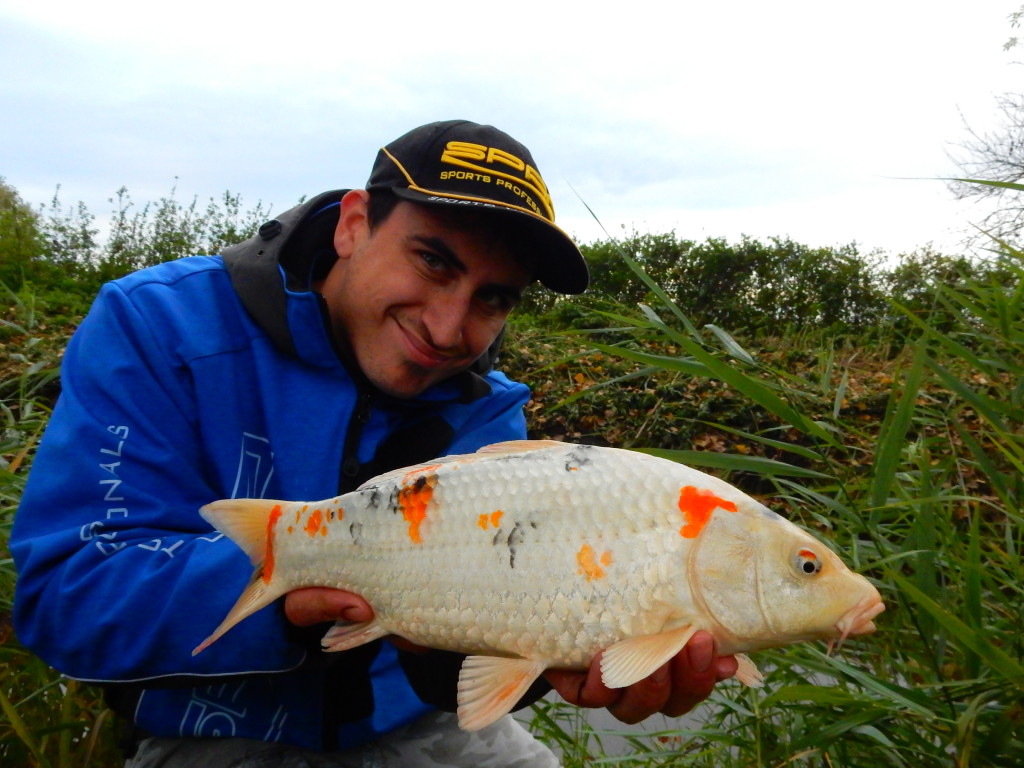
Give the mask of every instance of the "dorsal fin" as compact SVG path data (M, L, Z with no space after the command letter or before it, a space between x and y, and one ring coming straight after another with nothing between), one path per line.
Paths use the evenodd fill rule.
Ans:
M481 447L476 453L450 455L386 472L371 478L361 485L357 491L389 481L414 476L420 472L453 464L464 464L490 460L513 454L558 447L564 447L569 444L551 440L517 440L496 443Z
M370 478L357 488L359 490L378 485L391 480L404 478L410 475L414 475L425 470L440 467L444 465L463 462L472 459L476 454L451 455L412 465L395 469Z
M567 444L563 442L552 440L514 440L495 443L483 447L478 450L476 454L506 454L519 453L556 447L565 447Z

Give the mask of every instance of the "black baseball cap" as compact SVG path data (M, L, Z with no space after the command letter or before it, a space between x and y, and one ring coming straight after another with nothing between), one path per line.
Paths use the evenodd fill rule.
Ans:
M585 290L590 279L584 258L571 238L554 224L554 208L546 186L528 149L507 134L493 127L464 120L453 120L428 124L414 129L382 148L377 155L366 190L389 190L401 198L418 203L453 207L462 206L493 210L512 217L528 228L540 251L537 255L537 279L547 287L559 293L578 294Z

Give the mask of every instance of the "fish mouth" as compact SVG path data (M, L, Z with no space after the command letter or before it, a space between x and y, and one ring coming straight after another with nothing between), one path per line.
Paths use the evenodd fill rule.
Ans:
M879 595L876 593L863 598L839 618L834 625L834 630L838 638L833 638L829 643L829 653L835 648L840 648L847 637L871 633L875 631L876 627L872 619L885 610L885 606Z

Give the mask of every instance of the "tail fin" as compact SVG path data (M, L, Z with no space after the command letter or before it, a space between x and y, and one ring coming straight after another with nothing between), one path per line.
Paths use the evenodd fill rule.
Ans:
M215 631L192 652L193 656L205 649L241 620L268 605L288 591L287 586L273 582L274 562L273 530L286 502L261 499L229 499L215 502L202 507L199 514L238 545L249 557L256 570L252 580L228 614Z
M269 534L287 502L264 499L225 499L205 505L199 511L202 517L237 544L249 556L253 566L258 566L265 560L268 553Z

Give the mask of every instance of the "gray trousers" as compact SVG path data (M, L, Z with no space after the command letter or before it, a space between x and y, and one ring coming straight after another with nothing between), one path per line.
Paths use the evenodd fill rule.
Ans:
M126 768L492 768L558 768L560 763L553 753L510 716L505 716L492 725L477 732L467 732L460 729L455 715L435 711L379 740L355 749L332 753L315 752L285 745L246 739L148 738L142 741L135 756L126 762Z

